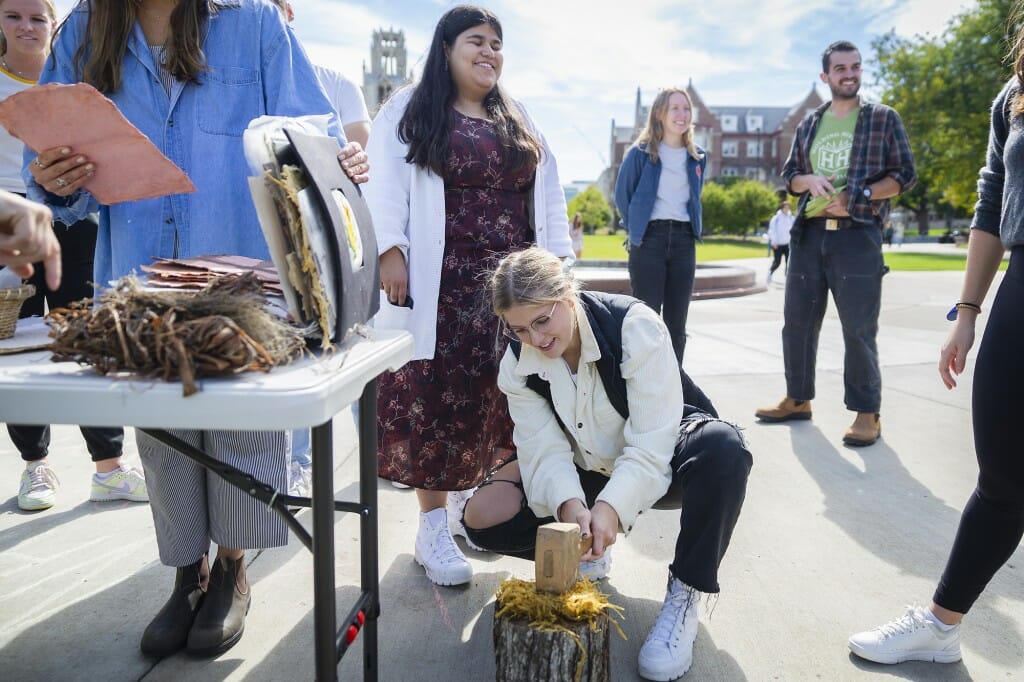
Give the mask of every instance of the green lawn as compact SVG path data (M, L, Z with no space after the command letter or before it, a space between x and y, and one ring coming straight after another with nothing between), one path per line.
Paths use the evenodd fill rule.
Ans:
M750 258L767 258L767 246L762 240L752 238L747 240L715 237L707 239L697 246L697 262L704 262ZM922 271L965 270L966 250L963 255L941 254L901 253L897 250L886 249L884 253L885 263L894 271ZM590 260L626 260L626 253L622 245L624 239L624 235L585 235L583 258ZM1005 260L1001 268L1005 271L1007 264Z

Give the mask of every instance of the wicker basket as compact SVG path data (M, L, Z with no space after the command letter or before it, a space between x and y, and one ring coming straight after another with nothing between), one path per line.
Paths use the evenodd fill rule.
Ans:
M23 302L34 295L36 290L32 284L26 284L19 287L13 288L0 289L0 339L6 339L13 336Z

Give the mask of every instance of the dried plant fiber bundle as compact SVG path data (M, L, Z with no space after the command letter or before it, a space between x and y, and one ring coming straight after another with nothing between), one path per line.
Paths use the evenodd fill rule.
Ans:
M304 332L266 311L259 281L251 272L241 276L231 275L217 278L199 292L159 291L145 290L135 277L124 277L94 300L89 299L50 312L47 317L54 361L72 361L91 366L104 375L123 372L181 382L185 397L197 392L196 379L228 375L251 370L267 371L276 366L290 362L304 350Z

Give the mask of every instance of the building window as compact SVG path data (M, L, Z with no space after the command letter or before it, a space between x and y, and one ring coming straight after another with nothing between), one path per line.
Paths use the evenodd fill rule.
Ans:
M745 170L745 177L751 179L760 179L761 175L761 169L754 167L747 167Z
M738 145L736 141L722 141L722 157L729 157L733 158L738 156Z
M762 158L763 142L759 141L746 141L746 156L749 158Z
M746 125L748 132L763 132L764 125L763 116L759 115L748 115L746 118Z
M723 132L737 132L738 128L737 127L738 123L736 115L723 115L721 118L721 124Z
M737 167L728 166L724 166L721 175L724 177L737 177L739 174Z

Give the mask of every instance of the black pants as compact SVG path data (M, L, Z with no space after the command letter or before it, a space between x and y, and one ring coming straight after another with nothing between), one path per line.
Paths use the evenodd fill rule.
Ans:
M670 570L675 577L702 592L719 593L718 568L727 549L744 500L747 480L752 464L752 458L735 426L698 412L688 417L681 425L672 462L673 480L664 498L656 506L673 508L681 504L680 529ZM499 525L484 529L467 528L468 537L478 546L503 554L533 560L538 526L554 521L552 517L538 518L527 505L524 497L523 507L515 517ZM581 482L590 508L609 479L599 473L579 470Z
M62 264L61 284L56 291L48 291L45 281L45 269L42 263L34 264L34 273L29 282L36 287L36 294L24 303L19 317L42 316L46 305L51 309L67 306L71 302L92 296L93 263L98 226L94 220L82 220L69 227L57 221L53 225L61 248ZM37 461L47 456L50 442L50 428L46 426L9 424L7 428L11 439L25 461ZM93 462L121 456L124 433L121 427L81 427L81 429Z
M1011 387L1024 383L1024 355L1020 350L1020 340L1024 331L1024 247L1014 247L1009 268L998 290L978 353L975 367L972 411L975 446L979 469L978 485L966 504L947 564L933 599L940 606L961 613L968 611L994 575L1012 555L1024 536L1024 453L1018 428L1024 406L1024 395Z
M677 360L682 365L686 341L686 325L695 276L695 241L690 223L671 220L654 220L649 222L640 244L629 246L628 267L633 296L641 300L662 316L670 335Z
M773 247L772 252L773 260L769 270L769 275L775 272L781 264L783 257L785 257L787 270L788 270L789 250L789 244L786 244Z

